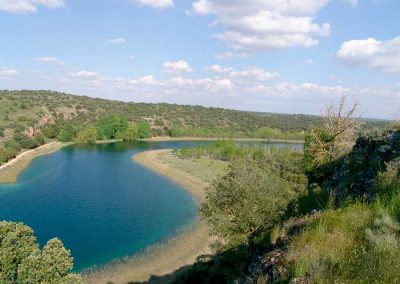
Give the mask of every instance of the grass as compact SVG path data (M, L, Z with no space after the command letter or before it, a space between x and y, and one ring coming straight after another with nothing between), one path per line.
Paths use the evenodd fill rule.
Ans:
M389 166L387 171L378 176L375 186L379 194L376 200L372 203L358 203L352 204L347 207L335 210L328 210L310 217L307 228L304 232L294 238L288 253L288 261L292 263L292 276L306 279L309 283L400 283L400 223L400 184L397 170Z
M0 184L9 183L15 183L17 180L20 173L28 167L34 158L54 152L67 145L69 143L55 142L51 142L35 149L29 150L19 154L16 158L5 164L0 167Z
M175 155L170 151L167 151L160 153L159 158L161 162L171 165L176 168L181 170L184 172L196 177L205 182L210 183L214 180L219 176L224 174L226 171L229 163L224 161L217 160L211 159L207 157L195 158L183 159Z

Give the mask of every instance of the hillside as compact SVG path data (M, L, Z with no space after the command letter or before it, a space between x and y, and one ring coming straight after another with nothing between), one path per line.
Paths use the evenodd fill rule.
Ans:
M1 108L0 127L6 129L5 134L9 134L11 129L16 129L46 123L45 119L54 121L58 119L71 120L84 124L94 122L110 113L119 113L125 115L129 121L139 122L144 119L149 120L155 135L168 135L171 128L180 128L188 130L193 128L204 129L205 137L220 130L233 133L239 136L245 136L255 130L265 127L275 128L284 131L300 131L305 130L320 123L320 119L317 116L256 113L198 106L179 105L162 103L158 104L130 103L92 98L84 96L75 96L61 93L46 91L0 91Z
M301 132L306 131L321 124L321 118L317 116L296 114L283 114L248 112L218 108L160 103L161 104L131 103L93 98L85 96L78 96L49 91L35 91L24 90L20 91L0 91L0 137L11 137L15 131L19 132L33 126L40 127L58 120L73 121L77 126L95 122L109 114L121 114L126 116L128 120L138 123L143 120L148 120L151 125L153 136L169 135L178 136L202 136L206 137L215 136L248 137L269 138L302 137ZM368 128L385 126L385 121L367 121Z

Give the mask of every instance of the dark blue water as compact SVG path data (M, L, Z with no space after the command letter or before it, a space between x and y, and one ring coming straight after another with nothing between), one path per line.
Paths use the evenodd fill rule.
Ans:
M70 146L52 154L34 159L31 165L20 175L16 184L8 185L0 185L0 220L18 221L23 222L33 228L40 244L44 245L49 238L57 237L61 239L66 247L72 251L76 270L80 270L96 265L102 265L115 259L131 255L147 247L163 240L192 225L196 217L196 203L189 194L178 185L132 161L132 155L145 150L167 148L179 148L185 145L191 145L208 142L121 143L86 146ZM300 146L288 145L295 148Z

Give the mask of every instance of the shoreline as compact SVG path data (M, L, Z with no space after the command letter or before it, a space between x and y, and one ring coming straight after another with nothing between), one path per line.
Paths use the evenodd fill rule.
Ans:
M138 139L138 141L149 142L158 142L179 141L210 141L227 140L240 141L247 142L245 141L254 142L267 142L276 143L305 144L304 140L296 140L274 139L252 138L233 138L221 137L217 138L197 137L175 137L163 136L159 136L157 137L148 138L142 139Z
M71 143L66 143L55 141L48 143L33 149L22 152L14 158L6 163L0 166L0 184L7 184L16 183L19 175L24 170L31 164L32 160L40 156L46 155L55 152L68 145Z
M154 246L135 256L119 262L112 263L96 270L83 273L83 278L85 283L128 283L153 281L155 282L159 281L161 276L165 282L167 277L171 278L172 273L194 263L198 256L211 253L210 247L212 240L209 234L209 227L202 221L197 219L191 227L182 231L178 235L166 240L165 242ZM199 203L205 200L205 189L209 184L173 166L167 164L160 161L158 157L161 154L172 150L168 149L154 150L142 152L133 156L133 160L156 173L165 176L181 186Z

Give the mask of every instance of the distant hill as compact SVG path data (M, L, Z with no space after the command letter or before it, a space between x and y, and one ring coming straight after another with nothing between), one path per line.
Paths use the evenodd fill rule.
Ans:
M153 132L153 136L171 135L176 136L194 136L215 137L220 136L243 137L255 137L270 136L268 132L275 130L280 132L301 133L321 124L321 118L317 116L296 114L279 114L241 111L199 106L182 105L161 103L157 104L141 103L131 103L80 96L71 95L57 92L24 90L18 91L5 91L0 91L0 135L0 139L6 137L12 137L15 131L23 131L30 127L39 127L47 123L59 120L72 121L78 126L94 123L109 114L114 113L125 115L129 121L138 122L145 120L149 121ZM370 127L380 127L387 122L371 120L367 122ZM296 137L300 135L287 135Z

